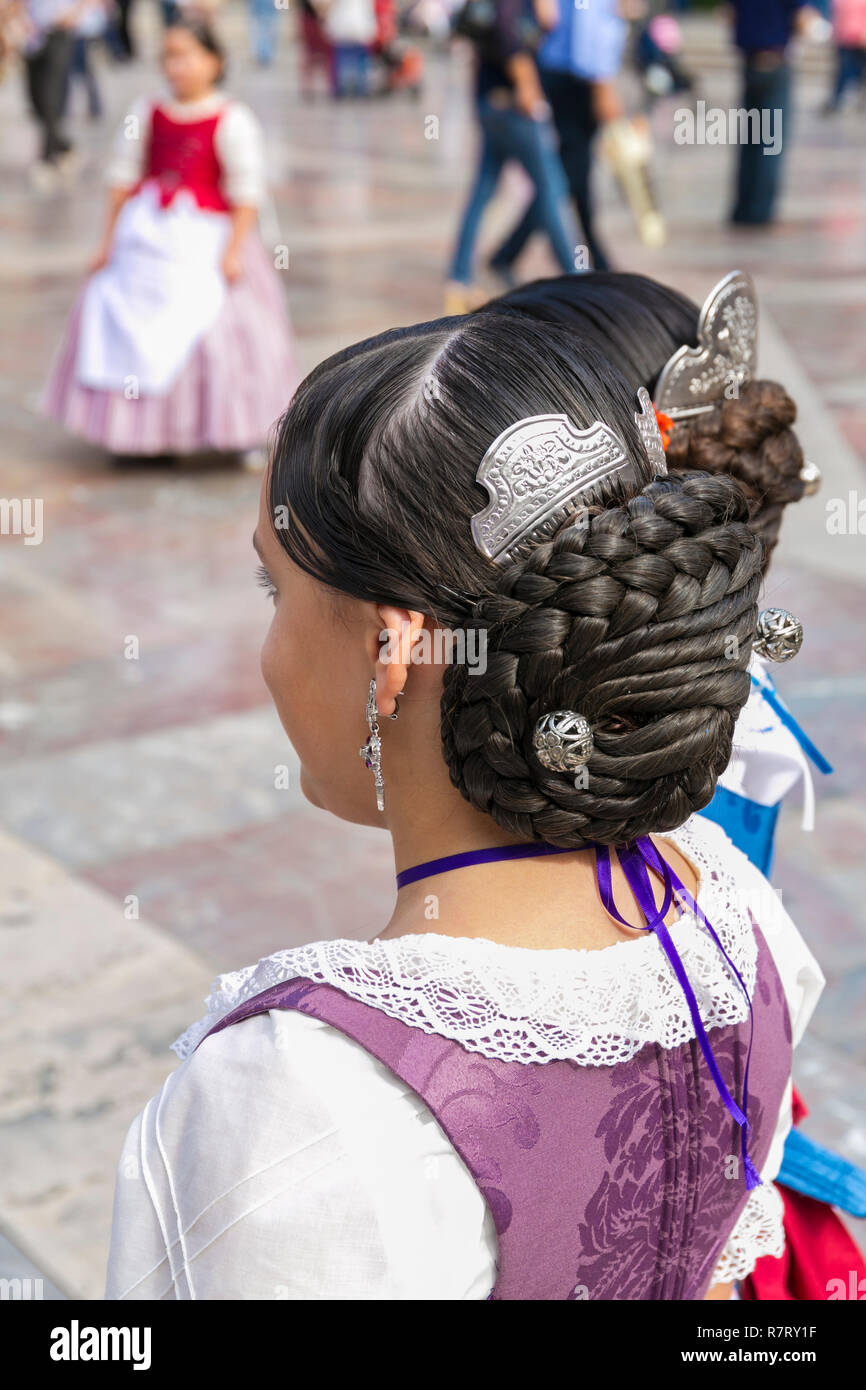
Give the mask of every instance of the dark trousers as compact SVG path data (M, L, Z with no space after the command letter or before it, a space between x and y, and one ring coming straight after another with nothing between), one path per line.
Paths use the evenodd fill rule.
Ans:
M762 140L748 141L740 145L735 204L731 216L731 221L740 224L765 224L772 221L781 184L782 161L790 133L789 127L791 76L787 62L783 61L770 68L759 66L747 56L744 65L744 82L741 105L747 110L757 109L761 114L761 122L768 121L770 134L777 139L781 129L781 146L778 153L765 155Z
M841 46L837 49L837 67L834 88L829 104L832 110L838 106L844 93L850 85L862 83L866 74L866 48Z
M599 270L609 269L608 259L595 233L591 188L592 145L597 128L592 99L592 83L581 78L561 71L541 70L541 77L546 97L551 107L559 141L559 155L582 230L583 242L587 249L592 266ZM540 228L538 198L526 210L522 220L491 259L492 264L503 267L510 266L520 253L531 235Z
M42 129L42 160L53 161L71 148L70 142L64 137L60 129L67 88L68 76L73 54L73 35L68 29L54 29L46 34L42 47L26 57L28 91L33 112Z
M130 26L130 19L133 0L116 0L116 14L114 31L116 47L116 54L123 59L132 59L135 55L135 45Z

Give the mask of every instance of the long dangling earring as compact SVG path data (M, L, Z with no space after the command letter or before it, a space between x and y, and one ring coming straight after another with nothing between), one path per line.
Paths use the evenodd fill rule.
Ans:
M374 678L370 683L366 709L366 717L370 731L367 741L359 750L360 755L364 760L367 768L373 772L376 790L377 808L380 812L384 812L384 781L381 763L381 741L376 704L376 683Z

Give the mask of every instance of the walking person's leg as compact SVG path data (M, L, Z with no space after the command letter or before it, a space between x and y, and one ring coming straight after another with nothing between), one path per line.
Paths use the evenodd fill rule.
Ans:
M745 111L758 111L759 130L755 133L750 119L746 124L749 137L740 144L738 188L737 200L731 218L732 222L750 225L766 225L772 221L780 188L785 148L791 139L790 118L791 73L787 62L782 62L770 67L747 65L743 99Z
M52 30L47 37L42 84L42 107L45 130L45 159L51 162L71 150L72 146L62 130L63 111L67 93L74 48L74 37L69 30Z
M481 143L475 177L465 208L449 273L450 281L467 286L472 283L474 250L483 214L496 188L504 161L498 147L497 134L501 113L491 113L483 100L477 107L481 136Z
M731 222L747 224L757 221L756 208L760 200L761 161L764 157L759 146L748 140L739 145L735 202L731 215ZM757 108L760 91L760 74L748 60L744 60L741 108L747 111Z
M50 164L71 148L61 131L62 114L67 95L72 54L72 36L67 31L56 30L47 32L42 47L26 57L27 86L32 110L41 129L41 162Z
M567 73L545 72L542 76L545 92L550 103L560 143L559 154L592 265L597 270L609 270L609 261L596 235L591 188L593 144L598 126L593 104L593 91L591 82Z
M562 196L565 191L565 183L558 155L553 128L549 123L536 121L515 111L509 111L507 125L508 155L522 165L535 185L537 206L535 212L539 226L546 234L561 270L566 273L574 272L575 244L573 234L567 230L562 208Z

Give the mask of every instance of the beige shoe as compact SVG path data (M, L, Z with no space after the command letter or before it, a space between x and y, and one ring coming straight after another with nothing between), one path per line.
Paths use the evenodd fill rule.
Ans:
M490 298L489 294L478 286L468 285L461 282L448 282L445 288L444 303L444 316L457 316L472 312L486 302Z

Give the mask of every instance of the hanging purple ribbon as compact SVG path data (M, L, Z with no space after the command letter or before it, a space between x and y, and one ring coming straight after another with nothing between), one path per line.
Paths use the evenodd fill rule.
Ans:
M575 848L594 848L596 857L596 875L600 898L608 914L629 929L654 932L669 962L686 1000L698 1042L714 1082L727 1110L740 1128L740 1144L747 1191L763 1184L748 1152L747 1135L752 1131L748 1118L748 1080L754 1032L754 1012L746 984L703 911L647 835L617 848L617 854L627 882L646 921L646 926L630 923L618 910L614 901L610 847L593 842ZM712 1051L696 998L683 963L664 920L676 893L678 905L687 907L706 930L728 964L744 993L749 1008L750 1034L743 1080L742 1109L735 1101L722 1076ZM523 845L495 847L450 855L406 869L397 875L397 889L424 878L465 866L575 851L541 842L530 842ZM665 884L662 906L656 906L649 870L657 874Z

